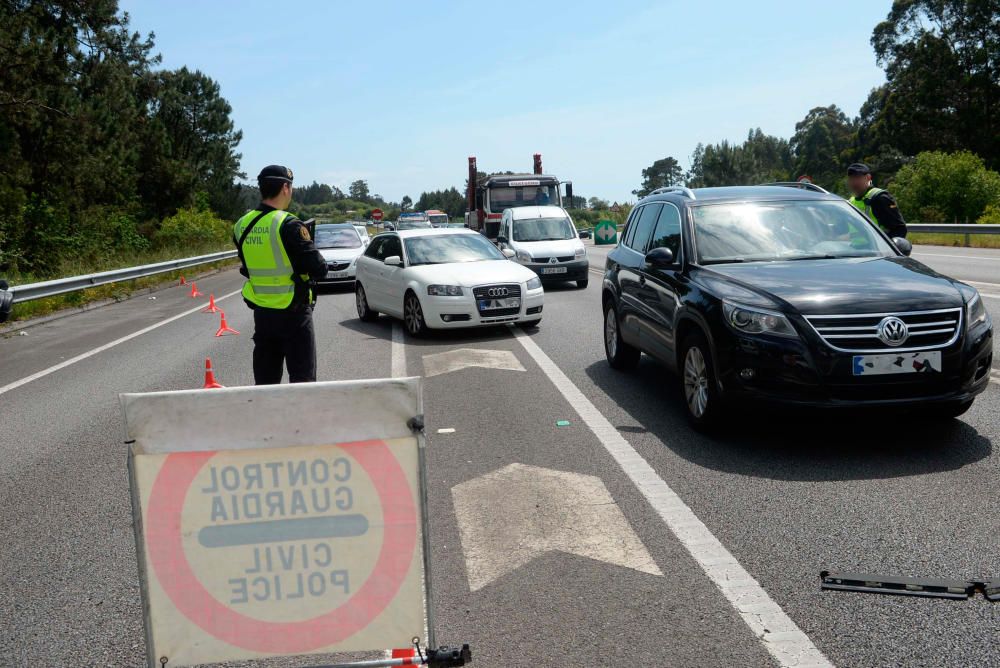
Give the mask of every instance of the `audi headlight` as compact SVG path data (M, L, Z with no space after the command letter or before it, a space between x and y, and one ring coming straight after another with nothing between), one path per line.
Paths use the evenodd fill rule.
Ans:
M540 289L542 286L541 279L536 276L528 280L526 284L527 290L533 290Z
M577 258L581 258L585 256L586 255L586 251L585 247L581 246L575 250L574 255Z
M530 254L524 251L518 250L516 252L516 259L520 262L528 263L532 263L533 259Z
M451 285L429 285L427 289L428 295L435 296L459 296L463 295L463 290L461 286Z
M987 321L988 315L983 301L977 291L967 304L967 329L971 329Z
M724 300L723 307L726 322L738 332L750 334L769 334L788 337L797 337L797 333L786 317L778 312L735 304Z

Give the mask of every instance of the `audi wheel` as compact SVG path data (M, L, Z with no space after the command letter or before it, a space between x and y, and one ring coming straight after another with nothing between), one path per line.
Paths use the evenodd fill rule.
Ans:
M356 285L356 306L359 319L365 322L372 322L378 319L378 312L371 309L368 304L366 294L364 289L359 281Z
M414 337L420 337L425 336L428 331L419 299L413 292L408 292L404 300L404 322L407 332Z

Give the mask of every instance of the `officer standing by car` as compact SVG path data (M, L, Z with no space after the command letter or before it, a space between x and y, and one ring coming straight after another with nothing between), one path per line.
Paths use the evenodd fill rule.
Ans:
M285 210L291 203L293 172L285 166L269 165L260 172L258 180L262 201L256 209L245 214L234 226L234 239L242 265L241 272L247 279L242 291L245 303L254 311L254 342L253 365L254 378L257 385L281 383L283 365L287 367L290 383L316 381L316 351L312 312L315 301L313 290L314 281L326 275L327 265L314 245L310 231L306 225Z
M853 163L848 168L848 186L853 195L847 200L880 226L892 238L905 238L907 231L906 225L893 196L885 190L873 186L870 166L863 163Z

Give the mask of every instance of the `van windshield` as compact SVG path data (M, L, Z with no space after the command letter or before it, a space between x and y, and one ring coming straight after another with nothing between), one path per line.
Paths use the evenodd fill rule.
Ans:
M528 242L536 241L563 240L575 238L576 234L569 219L564 217L555 217L553 218L536 218L513 221L513 241Z

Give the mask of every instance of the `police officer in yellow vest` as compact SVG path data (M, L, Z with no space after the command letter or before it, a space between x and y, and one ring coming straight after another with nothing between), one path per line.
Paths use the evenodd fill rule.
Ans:
M853 163L848 168L848 186L853 195L847 200L881 227L892 238L905 238L907 231L905 222L892 195L883 189L873 187L871 169L865 163Z
M233 236L242 264L241 273L248 278L242 290L244 300L254 312L254 337L253 370L256 385L281 383L283 366L287 366L290 382L311 382L316 380L316 352L312 313L315 301L311 282L326 275L327 265L313 243L309 229L293 215L284 210L291 204L293 175L290 169L277 165L264 167L258 178L262 201L256 209L245 214L234 226Z

